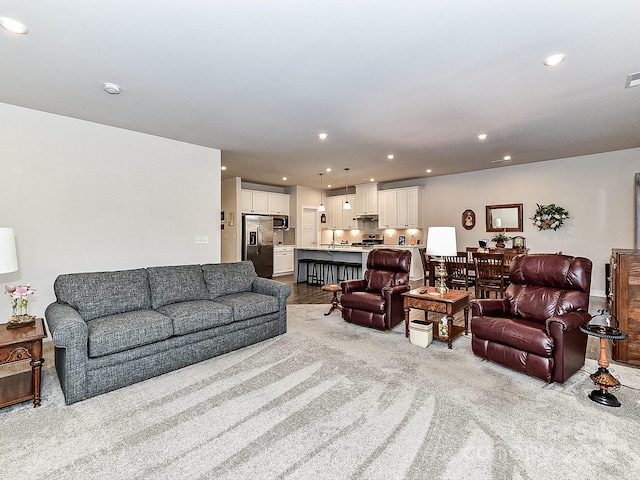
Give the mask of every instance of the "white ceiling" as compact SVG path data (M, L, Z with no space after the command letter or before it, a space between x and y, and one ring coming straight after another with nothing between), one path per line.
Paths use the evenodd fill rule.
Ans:
M640 71L640 0L428 0L220 1L192 0L49 0L45 2L20 0L0 2L0 16L14 18L26 24L30 33L19 37L0 28L0 102L17 105L221 149L227 177L238 176L249 182L319 187L319 173L332 166L323 184L344 185L344 167L350 167L349 184L365 182L371 177L381 182L421 177L453 173L500 167L491 162L512 154L512 165L640 146L640 87L624 89L627 74ZM543 58L554 53L566 53L567 59L557 68L544 67ZM111 97L101 89L104 82L119 83L123 92ZM484 143L475 138L483 131L490 135ZM330 135L324 142L316 137L321 131Z

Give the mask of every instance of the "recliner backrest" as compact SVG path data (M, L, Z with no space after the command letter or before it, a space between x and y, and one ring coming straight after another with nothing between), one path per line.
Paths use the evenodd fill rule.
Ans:
M406 285L409 283L409 274L411 263L411 251L407 250L379 248L371 251L368 256L367 261L367 269L364 274L366 282L366 291L371 292L380 292L385 286Z
M543 323L547 318L573 311L588 311L592 267L592 263L588 258L553 254L530 254L516 257L511 264L509 278L510 284L505 293L505 297L509 302L511 315Z

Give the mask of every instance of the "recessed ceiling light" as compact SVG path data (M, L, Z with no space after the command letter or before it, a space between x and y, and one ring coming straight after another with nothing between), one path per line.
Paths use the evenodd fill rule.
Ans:
M116 95L120 94L121 90L121 89L117 84L106 82L108 83L103 83L103 89L108 93L112 95Z
M329 166L327 169L326 167L326 172L331 172L331 168Z
M432 169L428 169L427 168L426 173L431 173L432 171Z
M326 133L321 133L318 135L319 139L324 140L328 137L328 134Z
M374 182L376 180L374 178L370 178L369 180L370 182Z
M285 177L282 177L283 182L284 181L288 180L287 179L286 175Z
M507 161L511 160L511 156L509 155L507 155L502 158L506 161Z
M2 17L0 20L0 26L13 33L18 34L26 34L28 31L27 27L23 24L15 20L10 18Z
M489 136L485 133L481 134L480 134L476 137L480 140L484 140Z
M221 170L224 171L228 168L225 166L221 166Z
M332 186L333 185L329 184L328 183L327 188L332 188Z
M544 65L554 67L552 66L556 66L566 59L564 54L555 54L548 57L544 60Z
M394 155L393 154L389 154L388 156L387 154L387 158L390 160L394 159Z

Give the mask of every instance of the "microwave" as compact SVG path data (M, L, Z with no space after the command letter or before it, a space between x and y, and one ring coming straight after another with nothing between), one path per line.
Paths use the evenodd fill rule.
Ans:
M289 228L288 225L288 216L286 215L272 215L273 224L273 228L276 229L280 229L285 230Z

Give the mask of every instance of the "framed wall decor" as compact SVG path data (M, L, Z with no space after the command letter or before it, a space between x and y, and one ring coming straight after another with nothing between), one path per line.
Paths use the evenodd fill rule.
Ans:
M400 235L398 238L398 244L401 245L405 245L405 237L404 235Z
M466 209L462 214L462 225L466 230L470 230L474 228L476 223L476 219L474 211L470 209Z
M235 224L235 217L234 212L229 212L227 216L228 220L228 225L230 226L234 226Z

